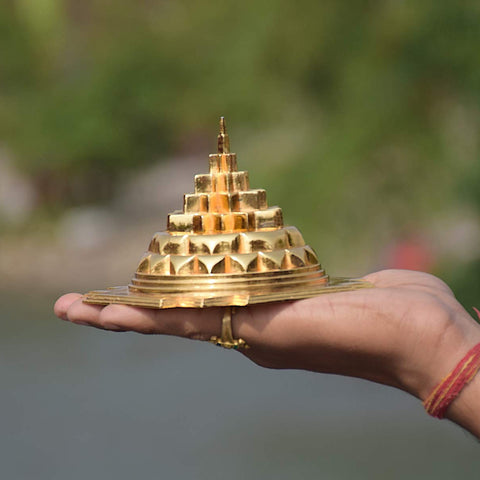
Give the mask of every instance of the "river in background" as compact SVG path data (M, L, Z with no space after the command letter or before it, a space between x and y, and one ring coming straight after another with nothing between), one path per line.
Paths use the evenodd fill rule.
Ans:
M1 409L0 478L5 480L164 479L328 479L443 479L475 477L480 473L479 443L459 428L447 422L430 419L423 411L420 402L399 391L359 380L295 371L270 371L256 366L235 352L225 351L203 343L174 338L110 333L69 324L56 319L51 311L53 298L31 298L26 301L14 295L1 294L0 298L2 325L0 352Z

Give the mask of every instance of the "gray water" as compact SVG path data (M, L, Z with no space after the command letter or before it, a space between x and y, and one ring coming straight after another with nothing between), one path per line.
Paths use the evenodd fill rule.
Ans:
M295 371L270 371L251 364L238 353L219 349L208 344L173 338L110 333L72 325L56 319L50 311L52 299L31 299L19 302L16 297L3 295L0 299L3 335L0 340L0 378L2 389L0 400L0 480L167 479L370 479L426 479L477 478L480 473L479 445L472 437L448 422L431 419L423 412L420 402L399 391L359 380Z

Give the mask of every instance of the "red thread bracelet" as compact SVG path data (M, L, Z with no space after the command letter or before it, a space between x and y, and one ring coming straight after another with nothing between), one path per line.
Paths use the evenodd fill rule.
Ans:
M440 382L423 403L428 414L439 419L444 418L446 411L449 406L462 390L474 377L480 368L480 342L470 350L450 373ZM480 311L474 307L474 309L480 319Z

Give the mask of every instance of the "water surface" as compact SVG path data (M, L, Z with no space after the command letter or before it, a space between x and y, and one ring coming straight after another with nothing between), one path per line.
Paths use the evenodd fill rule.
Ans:
M0 299L3 334L0 340L0 380L3 388L1 398L0 477L7 480L162 479L292 479L426 479L476 478L480 472L479 444L456 426L429 418L417 400L399 391L359 380L295 371L270 371L253 365L236 352L222 350L207 344L174 338L110 333L67 324L55 318L51 312L52 298L32 298L20 301L15 295L1 294Z

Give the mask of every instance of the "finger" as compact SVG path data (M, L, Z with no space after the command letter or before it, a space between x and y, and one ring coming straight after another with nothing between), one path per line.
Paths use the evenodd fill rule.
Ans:
M95 325L111 330L130 331L146 334L162 334L179 336L192 339L209 340L211 336L220 334L222 314L222 308L191 309L187 308L165 309L148 309L129 306L111 304L102 309Z
M166 334L207 341L212 336L221 334L221 323L223 312L223 308L211 308L197 309L183 308L158 310L154 309L147 309L115 304L104 306L87 304L82 301L82 296L77 294L68 294L60 298L55 306L55 311L65 319L77 324L91 326L101 329L115 331L132 331L145 334Z
M76 324L83 325L94 326L98 328L102 328L98 322L101 310L105 307L98 305L93 305L84 303L82 297L76 299L68 308L66 315L67 320L71 322Z
M56 316L64 320L67 320L67 311L70 306L77 300L81 298L81 294L75 293L70 293L60 297L56 302L54 306L54 312Z

